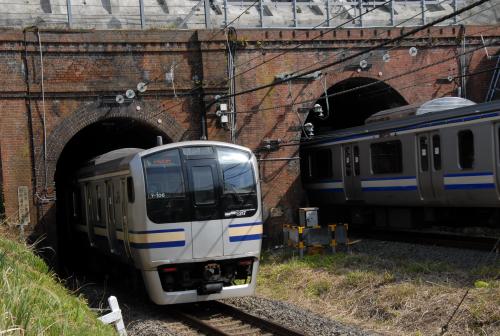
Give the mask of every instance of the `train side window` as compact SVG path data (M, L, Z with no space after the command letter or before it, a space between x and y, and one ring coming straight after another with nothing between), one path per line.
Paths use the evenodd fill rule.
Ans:
M359 148L358 146L354 146L353 148L354 160L354 174L355 176L359 176L360 174L360 163Z
M473 134L471 130L465 130L458 132L458 140L459 162L461 169L469 169L473 168L474 160L474 139Z
M331 150L327 148L328 149L323 149L315 151L311 153L311 164L312 178L316 180L328 179L332 177L332 157Z
M440 140L440 136L438 135L433 135L432 139L433 157L433 162L434 168L437 172L437 170L441 170L441 155Z
M428 141L427 136L420 136L419 140L420 156L420 163L421 171L428 171L429 166L428 155Z
M345 162L345 172L346 176L351 176L352 170L351 166L352 166L351 160L350 147L345 147L344 152L345 158L344 156Z
M193 182L195 203L198 205L206 205L215 204L215 194L213 177L212 170L210 166L202 166L196 167L192 167Z
M133 182L133 178L131 177L127 177L127 194L129 203L134 203L135 199L134 187Z
M374 143L370 144L371 154L371 158L372 172L375 174L401 173L403 168L402 159L402 148L401 141L397 140L384 142Z

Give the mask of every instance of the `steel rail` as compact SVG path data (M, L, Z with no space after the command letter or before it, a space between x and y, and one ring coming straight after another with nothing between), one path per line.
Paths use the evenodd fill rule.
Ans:
M306 334L265 319L256 316L243 311L233 306L217 301L211 301L209 302L203 302L195 304L186 304L171 306L167 308L168 312L171 316L184 322L194 328L208 335L221 336L247 335L249 332L245 327L245 331L240 333L234 328L234 324L225 326L233 330L229 330L223 326L217 326L210 322L197 317L196 311L205 312L209 310L213 313L218 313L236 320L251 328L260 330L262 335L291 336L306 336ZM250 331L254 335L256 332Z
M234 306L223 303L218 301L215 301L210 304L226 312L232 316L237 318L250 324L258 327L261 329L266 330L270 332L274 335L291 336L305 336L306 334L294 329L289 328L266 319L258 317L249 313L243 311Z

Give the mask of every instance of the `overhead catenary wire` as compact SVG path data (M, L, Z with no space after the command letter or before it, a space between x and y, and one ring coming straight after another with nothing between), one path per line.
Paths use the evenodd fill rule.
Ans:
M388 77L369 83L361 85L356 87L333 93L321 97L320 99L324 99L348 93L368 87L372 86L417 72L439 64L444 63L450 60L460 56L463 54L468 54L481 49L485 47L482 45L455 56L454 55L440 60L432 63L430 63L414 69ZM268 110L272 110L280 108L286 108L291 106L291 104L283 104L281 105L259 109L254 109L245 111L241 111L237 113L253 113L260 112ZM293 104L294 106L314 102L318 100L318 98L314 98L301 101ZM491 43L486 46L491 46L498 45L498 40L496 43Z
M446 20L460 14L477 6L489 0L480 0L479 3L474 3L470 5L436 20L427 24L427 25L414 29L396 38L397 40L401 40L410 35L422 30L426 29L431 26ZM265 85L256 89L263 89L267 87L271 87L285 82L289 80L303 76L307 74L313 73L317 70L312 70L312 71L294 76ZM360 56L357 54L363 54L380 48L380 45L378 45L369 49L335 62L335 64L340 64L347 61L351 59ZM234 94L226 95L221 95L218 99L224 99L236 96L254 91L252 88L243 92L235 92ZM181 102L180 102L164 108L166 109L171 109L177 107L183 103ZM189 93L199 89L199 87L196 87L191 90L187 92ZM384 43L384 45L390 44L394 39L392 39ZM212 101L207 108L214 104L217 101ZM324 68L329 67L329 65L323 66ZM420 15L423 13L421 12L416 15ZM211 37L213 38L217 34L217 33ZM240 113L248 113L246 112L237 112ZM164 112L159 112L158 115L162 113ZM348 22L353 21L350 19ZM254 5L252 4L250 7Z
M333 31L340 28L361 17L391 2L393 0L388 0L382 4L371 9L367 11L336 26L332 28L330 28L323 32L318 32L318 35L311 39L306 42L308 43L321 37L325 34ZM301 42L293 47L281 53L276 55L271 58L260 63L235 75L234 78L238 77L265 64L266 64L288 53L295 50L304 45L305 44ZM260 56L250 59L244 63L248 64ZM323 24L331 20L337 16L335 16L327 20L320 24ZM244 64L237 64L236 67L244 65ZM317 28L317 26L311 29ZM447 1L449 0L442 0Z
M277 80L273 82L237 92L231 95L225 95L220 97L219 99L226 99L232 96L238 96L273 87L304 76L312 74L316 72L345 62L381 48L392 43L400 41L409 36L429 28L430 27L454 17L462 13L472 9L490 0L479 0L471 4L426 24L415 28L405 33L403 33L399 36L380 43L378 45L368 48L367 49L345 57L344 59L335 61L315 68L314 69L285 78ZM213 100L209 106L215 103L217 100Z
M341 54L345 53L353 49L353 47L347 48L349 49L339 51L332 56L326 57L322 60L311 64L294 72L295 73L306 70L318 64L320 64L327 60L327 59L332 57L336 57ZM491 9L499 4L495 4L490 6L489 8L485 8L479 11L459 20L454 24L456 24L478 14ZM427 8L421 12L417 13L413 16L399 23L398 25L405 23L412 20L417 17L418 17L423 13L429 10L431 10ZM397 44L392 47L385 50L385 53L388 53L393 50L399 47ZM436 4L440 5L448 1L446 0L441 0L442 1ZM409 40L411 41L417 40L422 37L415 37ZM378 37L382 33L378 32L374 37ZM372 38L370 38L362 41L363 42L367 42Z

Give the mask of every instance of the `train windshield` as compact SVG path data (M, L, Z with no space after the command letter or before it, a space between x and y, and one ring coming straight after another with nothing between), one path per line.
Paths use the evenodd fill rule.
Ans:
M146 190L146 201L148 216L153 222L160 223L186 221L190 219L185 210L186 205L186 194L180 155L178 149L174 149L156 153L143 158L143 162L145 174Z
M221 202L223 213L223 218L236 217L245 217L253 215L257 210L257 200L255 176L249 153L244 152L236 149L221 147L217 149L219 165L222 172L223 184L222 189Z
M250 193L255 191L255 184L253 171L249 155L246 153L241 151L228 148L219 148L218 153L219 163L222 171L224 183L224 194L232 193L243 194Z

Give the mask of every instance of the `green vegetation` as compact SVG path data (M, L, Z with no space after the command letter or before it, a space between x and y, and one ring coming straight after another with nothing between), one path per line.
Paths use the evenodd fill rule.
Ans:
M115 335L113 328L98 321L95 314L88 308L84 299L71 295L67 289L59 283L55 276L41 258L37 256L25 245L5 238L4 231L0 226L0 335Z
M307 256L301 259L284 255L264 255L259 273L257 291L258 295L273 299L284 300L319 313L331 318L380 332L397 335L426 335L437 334L460 300L465 291L470 288L468 296L450 325L449 335L500 335L500 284L498 264L472 269L436 260L421 258L414 259L410 256L396 253L388 255L374 251L369 254L360 253Z

